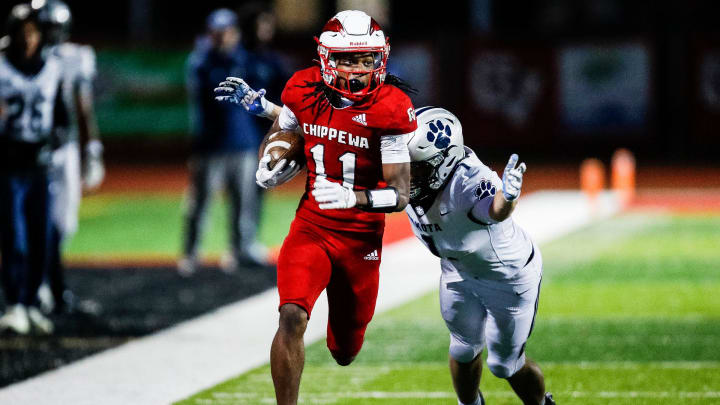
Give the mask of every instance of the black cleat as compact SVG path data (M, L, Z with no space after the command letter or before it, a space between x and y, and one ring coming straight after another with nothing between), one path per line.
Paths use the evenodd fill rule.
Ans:
M546 393L545 396L545 405L556 405L556 402L555 402L551 393Z
M55 315L74 315L99 316L102 311L102 306L98 301L91 299L79 299L71 290L67 289L62 292L62 297L58 300L53 312Z

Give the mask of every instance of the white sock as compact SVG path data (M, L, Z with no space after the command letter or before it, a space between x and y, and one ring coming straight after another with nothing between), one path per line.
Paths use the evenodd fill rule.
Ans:
M467 404L466 404L462 402L458 399L458 405L482 405L482 400L479 394L476 399L473 403Z

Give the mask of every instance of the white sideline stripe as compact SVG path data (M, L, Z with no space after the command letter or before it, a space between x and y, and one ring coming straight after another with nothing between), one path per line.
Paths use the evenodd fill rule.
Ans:
M177 401L268 362L270 346L278 321L278 298L276 289L272 289L144 338L140 338L0 390L0 403L66 404L163 404ZM538 192L523 197L515 214L516 220L540 243L576 229L594 219L614 214L620 207L610 193L603 194L598 201L598 210L594 214L586 197L578 191L562 192ZM439 277L439 259L433 256L412 237L385 247L381 267L381 280L376 312L380 313L436 288ZM305 335L306 344L326 336L327 303L324 293L316 304ZM358 252L360 261L366 252Z
M527 230L536 243L542 243L554 239L578 229L594 221L610 217L620 210L620 201L613 193L608 192L602 193L594 200L589 199L585 194L575 191L540 191L521 198L513 215L513 219L525 229Z

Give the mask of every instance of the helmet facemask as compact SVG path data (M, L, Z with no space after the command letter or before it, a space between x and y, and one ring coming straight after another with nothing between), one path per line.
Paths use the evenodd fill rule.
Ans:
M386 74L386 68L387 54L383 49L373 48L345 50L332 50L321 45L320 43L318 47L323 75L323 80L328 87L345 97L354 101L360 100L368 95L373 93L380 88L384 81ZM338 60L349 57L352 58L362 54L370 54L373 59L373 64L372 68L368 70L348 69L338 65ZM368 75L370 79L364 84L356 77ZM348 80L344 78L351 76L356 76Z
M325 25L319 38L315 38L317 43L323 81L330 89L353 101L358 101L378 90L384 82L386 75L386 66L390 48L389 42L377 22L363 12L351 10L339 13ZM353 55L364 54L372 54L373 62L371 69L350 69L339 65L337 60ZM358 74L362 76L368 75L367 83L357 78ZM355 75L353 79L345 80L349 75Z
M424 195L430 195L442 186L442 182L438 175L438 169L444 159L443 153L439 153L426 160L415 162L411 162L411 173L410 196L411 200L417 200Z
M464 156L464 149L455 145L450 145L448 148L423 161L411 162L411 172L410 199L415 203L420 202L429 197L433 196L443 187L456 165Z

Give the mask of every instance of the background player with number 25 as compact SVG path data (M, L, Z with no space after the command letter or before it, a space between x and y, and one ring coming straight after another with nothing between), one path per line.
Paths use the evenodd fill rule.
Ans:
M302 197L293 222L281 249L277 271L280 300L280 323L271 348L271 370L278 404L296 404L304 359L303 335L314 304L323 289L327 291L329 310L327 346L339 365L349 365L361 349L366 327L373 315L377 296L384 221L384 212L402 211L409 201L410 169L407 136L417 128L413 107L409 98L401 89L408 89L399 78L385 75L389 43L380 27L371 17L360 11L342 11L328 21L317 40L320 65L296 72L286 85L282 95L282 109L263 98L256 113L267 117L279 114L268 134L282 130L302 133L308 172L305 193ZM300 170L300 163L283 159L270 167L271 156L261 157L256 177L261 187L271 187L287 181ZM217 90L218 100L242 104L244 82L238 78L228 78Z

